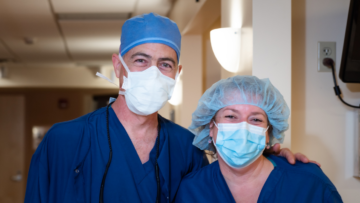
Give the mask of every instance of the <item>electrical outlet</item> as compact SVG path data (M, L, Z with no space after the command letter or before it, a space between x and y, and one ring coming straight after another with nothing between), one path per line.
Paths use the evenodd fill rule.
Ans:
M329 68L323 65L323 63L322 63L324 58L329 58L333 59L334 63L334 67L337 67L335 66L336 62L336 42L318 42L318 72L329 72L333 71Z

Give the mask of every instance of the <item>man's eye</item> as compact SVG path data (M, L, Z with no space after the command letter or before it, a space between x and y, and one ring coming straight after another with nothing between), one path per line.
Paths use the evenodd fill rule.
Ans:
M253 122L262 122L262 120L255 118L251 120L255 121Z
M224 117L232 119L235 118L233 115L227 115Z
M165 68L171 68L171 66L170 65L166 63L162 63L161 66Z
M142 63L146 61L143 59L136 59L135 62L139 62Z

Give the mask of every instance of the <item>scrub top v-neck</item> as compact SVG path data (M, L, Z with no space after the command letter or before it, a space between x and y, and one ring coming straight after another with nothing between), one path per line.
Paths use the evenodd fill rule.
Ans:
M26 193L25 202L98 202L101 182L109 156L109 149L106 126L106 107L71 121L55 124L46 135L33 156L29 172ZM148 162L142 164L130 139L112 108L109 108L109 125L113 154L112 161L106 179L104 189L104 202L130 202L134 203L141 202L155 202L157 191L155 172L156 146L151 150ZM159 167L161 194L161 203L173 201L181 181L185 175L200 168L203 160L203 152L192 146L193 134L187 130L165 119L159 115L160 131L160 152L157 160Z
M257 202L262 203L289 203L287 202L297 203L342 202L341 198L335 187L317 165L311 163L307 164L298 162L294 165L289 164L285 158L271 155L268 158L273 162L274 168L270 174L263 187ZM175 202L176 203L201 202L214 203L220 202L225 203L236 203L220 170L219 164L217 161L197 171L188 174L183 180L178 191Z

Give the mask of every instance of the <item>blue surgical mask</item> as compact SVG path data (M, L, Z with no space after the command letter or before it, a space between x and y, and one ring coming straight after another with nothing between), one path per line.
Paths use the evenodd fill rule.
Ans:
M248 166L260 157L265 148L266 138L266 132L268 128L264 128L248 124L247 122L235 123L221 123L217 124L214 122L218 130L215 146L218 153L224 161L227 164L231 167L236 168L242 168Z

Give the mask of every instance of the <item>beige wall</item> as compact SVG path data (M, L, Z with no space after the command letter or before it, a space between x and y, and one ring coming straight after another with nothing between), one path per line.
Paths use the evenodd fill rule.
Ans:
M191 122L192 114L195 110L197 106L199 100L203 92L202 71L202 35L188 35L182 37L182 51L180 61L183 66L183 72L181 77L183 86L183 98L180 110L181 118L179 124L186 128L190 126Z
M203 45L203 92L204 92L213 85L213 84L221 79L221 70L223 69L220 64L217 60L212 49L210 39L210 32L211 30L221 28L221 20L220 18L214 22L213 25L202 34L203 42L202 47Z
M291 1L277 0L267 1L269 0L258 0L253 2L253 63L252 74L260 78L269 78L271 82L282 94L290 109L291 109L291 31ZM291 148L291 133L290 128L285 133L285 138L283 143L283 147ZM291 114L289 120L291 120Z
M48 88L0 88L0 96L21 95L24 99L24 107L22 113L25 124L24 136L24 140L20 141L24 143L24 149L22 150L24 154L24 164L23 177L25 181L24 188L26 185L27 175L32 155L35 151L32 147L32 126L51 126L56 123L71 120L81 116L87 113L84 108L85 104L85 98L90 97L91 101L94 95L110 95L117 94L117 90L111 89L70 89ZM67 109L60 109L58 106L58 99L65 99L68 101L69 105ZM11 106L11 104L4 104L7 106ZM10 120L15 118L9 118ZM22 190L23 193L25 190Z
M108 77L112 77L111 76L112 67L96 68L92 69L84 67L42 67L38 66L32 67L23 66L9 65L8 72L8 77L5 79L0 79L0 88L28 87L34 87L39 88L43 87L50 88L50 87L57 88L61 87L62 88L110 88L117 89L119 88L103 79L96 76L96 71L100 72Z
M336 71L338 76L349 5L350 0L343 0L339 1L333 0L297 0L292 2L292 114L292 149L295 153L299 151L322 164L322 169L336 186L345 202L352 203L359 202L360 198L360 179L352 177L352 162L354 131L350 128L355 121L353 117L351 116L354 110L341 103L334 93L332 77L330 72L317 72L317 41L332 41L336 42ZM360 103L360 84L347 85L343 83L338 79L339 84L345 100L352 104L357 105Z
M187 25L196 14L203 5L207 0L202 0L198 2L194 0L178 0L176 1L175 1L173 6L170 12L169 13L169 18L176 22L180 31L181 33Z

